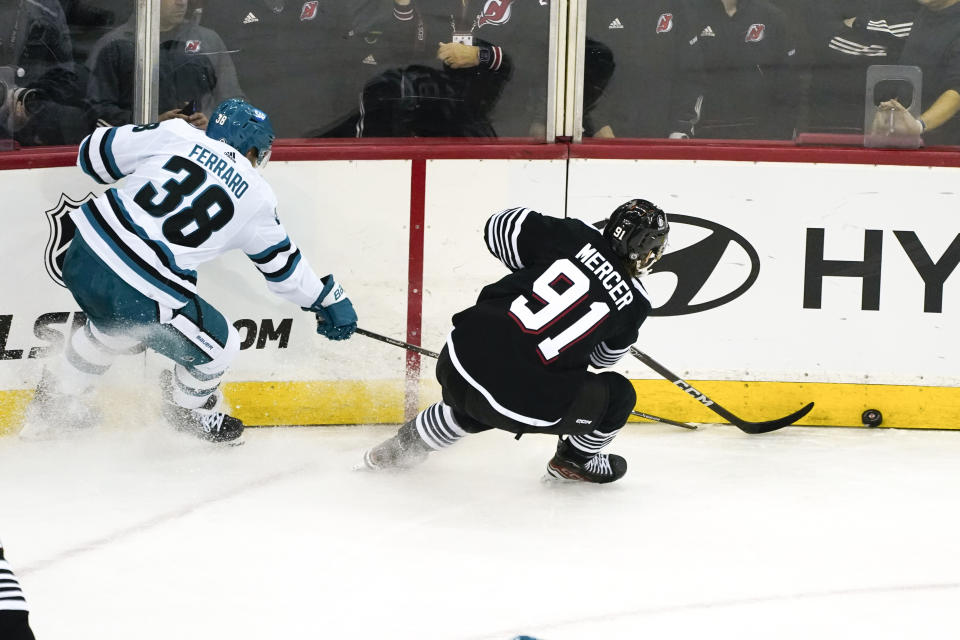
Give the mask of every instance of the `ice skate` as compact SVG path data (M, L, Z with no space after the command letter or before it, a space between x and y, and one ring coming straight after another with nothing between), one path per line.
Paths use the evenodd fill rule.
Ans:
M235 445L244 444L241 438L244 426L240 420L222 412L213 410L219 399L219 392L215 392L202 407L195 409L184 408L172 401L173 371L166 370L161 373L161 385L163 396L161 412L163 416L176 430L188 433L205 441Z
M609 483L617 480L624 476L627 470L627 461L622 457L614 454L598 453L583 463L569 457L568 450L569 446L566 440L561 440L557 448L557 452L548 464L545 480L576 481L594 483Z
M363 460L363 468L373 470L406 469L416 466L424 462L431 450L418 434L414 421L410 421L402 426L396 435L366 451Z
M91 403L92 398L89 393L74 395L64 393L58 390L58 386L54 377L48 369L44 368L33 397L25 412L24 425L18 436L25 440L48 440L73 437L87 433L100 422L101 414Z

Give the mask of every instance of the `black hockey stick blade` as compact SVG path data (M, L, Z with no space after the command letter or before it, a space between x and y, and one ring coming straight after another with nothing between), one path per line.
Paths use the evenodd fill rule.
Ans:
M635 357L706 407L719 415L748 434L761 434L777 430L790 425L804 417L812 410L814 403L812 402L790 415L774 420L759 422L752 422L744 420L733 414L685 381L677 376L651 357L634 347L630 347L630 353Z
M412 351L419 354L434 358L439 358L439 353L399 340L363 329L358 327L355 331L356 333L376 340Z
M630 414L638 417L653 421L672 425L691 430L696 430L697 426L682 422L656 416L635 410L633 410Z

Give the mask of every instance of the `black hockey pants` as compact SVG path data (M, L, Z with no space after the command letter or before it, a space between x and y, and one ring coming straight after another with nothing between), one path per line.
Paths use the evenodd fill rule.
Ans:
M533 433L568 435L588 433L596 430L610 432L623 426L636 404L636 393L631 383L623 376L614 372L595 373L584 371L583 382L575 399L558 424L550 427L536 427L516 421L496 411L481 393L464 380L451 361L446 345L440 355L436 369L436 377L442 388L444 403L451 407L460 426L469 433L476 433L495 428L518 434Z

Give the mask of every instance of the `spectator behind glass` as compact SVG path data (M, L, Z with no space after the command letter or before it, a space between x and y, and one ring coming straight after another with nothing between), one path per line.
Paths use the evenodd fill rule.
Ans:
M806 129L818 132L863 134L866 71L868 66L897 64L906 39L909 35L917 5L915 0L818 0L809 8L808 27L810 48L811 78Z
M0 79L7 89L0 96L0 139L14 139L22 145L54 145L77 143L85 134L87 129L84 117L84 90L74 68L71 40L62 8L56 0L4 0L0 5Z
M766 0L697 0L700 23L698 43L702 51L705 93L700 123L696 131L697 137L739 139L787 139L793 137L800 94L800 77L794 63L796 51L788 35L785 13Z
M585 75L589 75L588 84L594 88L598 83L592 70L600 70L599 79L609 68L609 64L598 64L606 52L595 43L605 44L612 54L614 69L610 80L587 118L590 127L585 134L600 137L682 138L692 136L700 109L702 63L696 42L698 30L695 15L687 0L657 0L653 2L637 2L633 0L609 0L589 3L587 23L588 34ZM584 112L588 111L588 93L585 89Z
M479 7L477 34L482 38L501 44L510 57L512 65L512 78L504 86L503 93L494 106L491 117L497 135L501 137L531 137L542 140L545 136L550 24L550 3L546 0L485 0Z
M73 57L77 66L84 65L92 49L98 40L110 31L128 20L134 11L135 3L130 0L59 0L65 14L73 46Z
M493 109L500 98L512 72L511 59L504 49L486 38L499 38L498 26L508 22L512 2L492 0L395 0L393 24L384 32L389 42L391 68L368 82L362 93L360 114L356 127L358 137L424 136L473 137L493 137L497 135L491 117Z
M955 117L960 108L960 7L959 0L916 0L922 7L917 14L898 64L919 66L923 74L921 103L922 113L919 118L914 118L903 105L904 100L893 99L882 102L878 111L891 110L895 117L895 133L905 133L911 135L922 135L925 145L960 145L960 118ZM877 120L886 121L879 112Z
M287 0L206 0L202 9L201 23L219 33L231 51L242 84L252 102L270 113L278 137L299 138L321 135L355 136L355 121L338 133L329 131L357 108L359 94L366 81L380 71L384 61L381 51L381 24L390 17L381 0L321 0L314 2Z
M213 31L186 20L188 0L161 0L160 23L158 110L160 121L176 118L184 119L200 129L205 128L212 109L226 98L242 96L232 61L220 36ZM93 115L101 126L116 126L133 122L133 89L135 61L135 18L104 36L95 46L87 62L91 72L87 93Z

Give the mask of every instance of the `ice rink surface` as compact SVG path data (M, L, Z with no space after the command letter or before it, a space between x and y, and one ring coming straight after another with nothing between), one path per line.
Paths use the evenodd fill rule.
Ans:
M249 429L244 446L219 448L164 431L159 424L108 429L71 441L26 442L0 437L0 534L30 602L38 640L261 640L326 639L507 640L521 633L548 640L672 639L960 638L960 432L803 428L750 437L731 426L705 426L695 432L651 424L630 424L609 449L627 457L630 468L623 481L605 486L543 484L540 480L556 438L489 432L471 437L407 473L377 474L351 470L364 449L396 431L388 426Z

